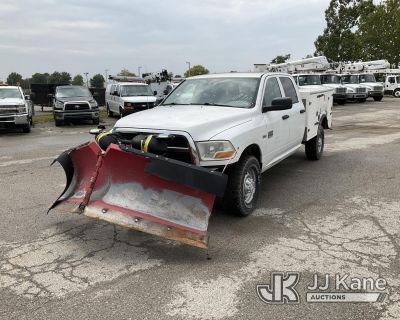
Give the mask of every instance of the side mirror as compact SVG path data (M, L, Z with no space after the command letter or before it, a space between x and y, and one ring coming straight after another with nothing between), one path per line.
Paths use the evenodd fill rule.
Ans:
M272 100L271 105L272 106L263 106L262 111L263 113L271 111L278 111L291 109L293 104L292 100L293 99L289 97L285 97L283 98L276 98Z
M113 94L113 95L118 96L118 94L119 96L118 91L114 91Z
M167 95L168 94L168 90L166 88L163 92L164 95Z
M155 96L157 96L158 92L156 91L154 91L153 94Z
M30 95L25 95L25 100L30 100Z
M55 98L54 97L54 95L53 94L49 94L47 95L49 99Z
M30 95L30 100L33 100L34 99L36 95L35 92L31 92Z
M99 93L97 92L95 92L91 95L94 97L99 97Z

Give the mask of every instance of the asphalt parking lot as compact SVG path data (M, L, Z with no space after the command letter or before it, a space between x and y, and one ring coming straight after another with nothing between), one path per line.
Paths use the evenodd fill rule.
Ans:
M259 209L249 218L236 218L219 211L214 212L210 224L210 246L207 251L117 227L75 215L53 212L46 214L48 207L63 190L65 177L60 165L49 166L53 159L64 150L93 138L87 133L91 125L74 125L57 128L51 123L37 125L30 134L0 131L0 319L7 319L250 319L400 319L400 313L400 161L400 99L385 97L381 103L369 100L364 104L334 105L333 130L327 132L324 157L318 162L306 161L303 149L264 174ZM383 277L388 283L384 301L377 303L307 303L304 298L307 286L315 274L348 274L352 277ZM256 284L269 284L272 271L300 271L299 293L301 303L294 305L271 305L263 302L257 297ZM111 127L115 120L108 118L106 125Z

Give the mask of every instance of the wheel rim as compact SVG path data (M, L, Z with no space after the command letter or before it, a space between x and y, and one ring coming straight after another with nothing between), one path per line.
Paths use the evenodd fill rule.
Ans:
M251 169L250 169L245 173L243 183L243 194L244 202L246 205L250 205L254 198L254 197L256 190L256 173Z
M395 91L395 97L399 98L400 96L400 90L396 90L398 91Z

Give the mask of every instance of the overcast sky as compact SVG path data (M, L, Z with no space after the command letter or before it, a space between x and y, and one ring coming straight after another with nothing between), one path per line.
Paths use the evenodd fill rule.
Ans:
M315 51L313 43L325 26L324 13L330 0L167 0L116 0L104 2L99 0L41 0L11 1L1 0L0 9L0 80L5 80L10 72L15 71L27 78L36 72L68 71L73 76L79 73L89 72L89 77L97 73L105 74L105 68L112 75L125 68L137 73L138 66L142 66L142 72L157 72L164 68L181 75L186 69L186 61L190 61L192 65L201 64L205 66L212 72L221 72L233 70L243 71L252 69L252 64L269 62L272 58L279 54L291 53L293 58L301 58Z

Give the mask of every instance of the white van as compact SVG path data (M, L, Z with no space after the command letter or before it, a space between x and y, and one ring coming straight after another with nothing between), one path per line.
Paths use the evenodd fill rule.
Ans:
M108 116L111 117L115 114L121 117L133 113L153 108L155 106L156 98L149 85L141 82L117 82L113 83L109 83L106 88L105 96L106 102L106 108Z

